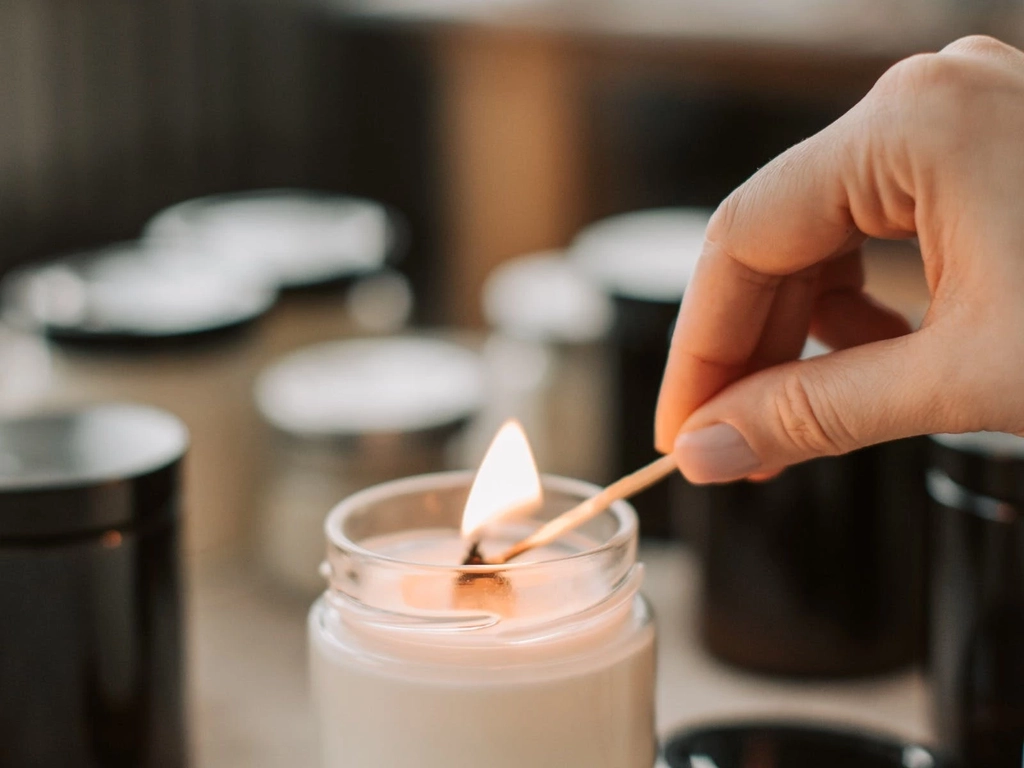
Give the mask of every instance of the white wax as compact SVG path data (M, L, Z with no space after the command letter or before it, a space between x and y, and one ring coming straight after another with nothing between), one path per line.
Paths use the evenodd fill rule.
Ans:
M436 627L375 628L369 615L343 615L320 600L310 613L312 683L319 716L323 768L375 768L379 766L414 766L422 768L652 768L656 753L654 729L654 631L642 598L601 602L607 591L594 577L592 586L573 580L571 590L535 583L528 573L508 571L509 601L499 623L482 629L438 632ZM454 605L450 583L397 574L371 582L363 599L408 614L428 610L449 615ZM363 542L363 546L406 562L447 564L459 561L466 548L453 531L419 531ZM563 542L530 555L537 560L563 558L575 548ZM595 614L584 624L563 616L590 607Z

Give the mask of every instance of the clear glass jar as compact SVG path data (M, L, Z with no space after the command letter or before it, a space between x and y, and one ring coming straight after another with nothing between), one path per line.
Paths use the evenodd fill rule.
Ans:
M484 350L494 381L490 388L495 414L481 436L485 446L500 423L510 416L518 417L531 436L538 464L553 473L603 483L612 479L609 441L605 439L611 430L611 362L607 343L614 312L610 297L560 251L546 251L513 258L495 269L484 284L483 311L494 331ZM512 397L499 398L507 389Z
M317 568L323 558L323 514L339 500L372 485L401 477L451 469L450 454L455 451L468 424L479 410L485 394L480 359L473 350L440 337L424 335L376 339L357 339L317 344L289 354L262 372L255 385L256 406L268 429L255 527L260 564L278 585L307 600L324 589Z
M637 519L631 507L622 501L573 534L518 561L500 566L460 566L466 548L457 533L472 474L444 473L400 480L365 490L338 505L327 518L328 556L324 568L329 587L311 610L309 619L312 684L320 729L322 765L326 768L415 765L424 768L522 768L651 768L657 751L654 723L655 631L649 607L639 592L643 567L636 563ZM546 477L544 507L531 521L504 525L484 542L484 551L499 550L598 490L583 482Z

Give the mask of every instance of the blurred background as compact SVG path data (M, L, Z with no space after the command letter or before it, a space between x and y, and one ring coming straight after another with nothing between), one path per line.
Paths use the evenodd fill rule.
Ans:
M4 0L0 13L0 416L124 398L162 407L181 417L192 433L182 525L189 733L196 766L292 766L312 760L313 740L305 693L303 614L319 588L322 516L341 497L381 479L475 464L502 418L520 417L534 440L541 469L603 483L650 460L654 400L674 317L711 210L759 166L846 112L896 60L976 32L1024 43L1024 6L1009 0L66 0ZM819 716L927 740L936 738L922 663L926 645L928 447L918 440L811 467L759 488L695 489L678 479L638 499L650 593L662 624L660 729L719 716L764 712ZM864 248L869 291L919 323L928 300L914 243L871 243Z

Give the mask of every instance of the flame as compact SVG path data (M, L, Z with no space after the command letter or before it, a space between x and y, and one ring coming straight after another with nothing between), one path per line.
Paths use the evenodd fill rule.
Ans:
M510 420L503 425L493 440L477 472L464 509L461 530L463 537L470 537L491 523L515 515L532 513L543 503L543 491L533 455L528 440L522 427L516 420Z

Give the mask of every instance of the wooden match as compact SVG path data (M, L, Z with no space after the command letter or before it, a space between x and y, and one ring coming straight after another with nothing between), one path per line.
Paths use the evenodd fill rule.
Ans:
M660 481L678 468L672 455L665 455L646 466L616 481L597 494L548 522L533 533L508 549L497 558L487 560L488 564L502 564L533 548L547 544L590 520L617 501L630 497Z

